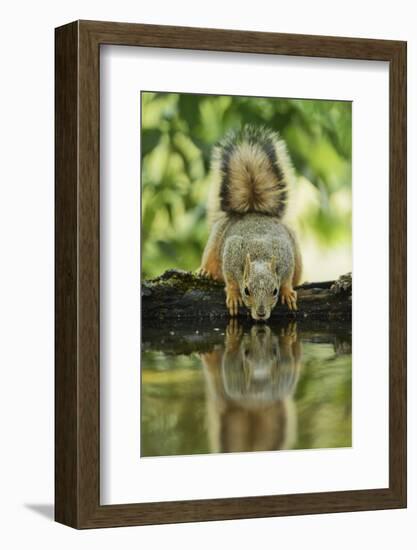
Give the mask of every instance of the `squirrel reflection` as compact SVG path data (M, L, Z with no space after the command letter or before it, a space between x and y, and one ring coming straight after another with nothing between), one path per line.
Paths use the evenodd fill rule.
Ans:
M301 363L301 344L297 338L296 324L292 323L285 328L272 329L266 325L255 324L246 333L234 318L227 327L224 347L201 355L207 382L208 428L211 452L222 452L264 451L291 448L296 440L296 412L292 397L297 385Z

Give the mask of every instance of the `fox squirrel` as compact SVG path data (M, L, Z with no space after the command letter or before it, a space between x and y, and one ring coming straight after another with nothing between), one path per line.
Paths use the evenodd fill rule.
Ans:
M293 178L293 170L285 143L275 131L246 124L240 131L230 133L213 150L211 168L213 179L211 186L208 211L211 230L203 255L198 274L225 282L226 303L230 316L236 316L240 305L244 305L249 309L254 320L267 320L279 299L291 310L297 310L297 294L293 287L300 282L302 266L301 255L295 234L281 222L286 209L288 192Z

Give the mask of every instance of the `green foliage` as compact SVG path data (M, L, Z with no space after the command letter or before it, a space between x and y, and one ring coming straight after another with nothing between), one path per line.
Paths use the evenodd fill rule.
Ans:
M344 242L350 244L351 142L351 104L346 102L315 100L281 99L144 92L141 97L142 211L142 268L144 277L152 277L171 267L193 270L198 267L207 236L207 226L205 221L206 201L209 184L209 168L211 148L228 130L238 128L247 123L267 126L279 131L287 143L297 174L304 177L298 179L301 192L306 193L306 181L313 186L318 207L304 210L296 222L301 233L317 241L317 246L332 247Z

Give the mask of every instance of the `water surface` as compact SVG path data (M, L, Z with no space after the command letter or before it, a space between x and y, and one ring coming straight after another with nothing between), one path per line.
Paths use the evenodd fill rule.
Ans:
M351 325L316 324L312 326L298 323L243 325L231 320L229 323L189 327L156 327L145 329L142 338L141 387L141 457L207 453L346 447L351 447Z

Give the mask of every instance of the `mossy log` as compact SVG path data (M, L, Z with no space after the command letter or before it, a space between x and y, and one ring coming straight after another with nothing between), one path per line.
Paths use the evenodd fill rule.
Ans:
M224 284L192 273L179 270L168 270L156 279L144 281L142 285L142 320L147 323L157 324L163 321L176 320L186 321L196 321L228 319L229 315L225 303ZM299 320L350 321L351 317L352 293L352 281L350 273L340 277L338 280L313 283L306 283L296 288L298 295L298 311L290 311L286 305L278 304L272 312L271 320L290 319ZM249 311L241 306L238 317L243 320L250 317Z

